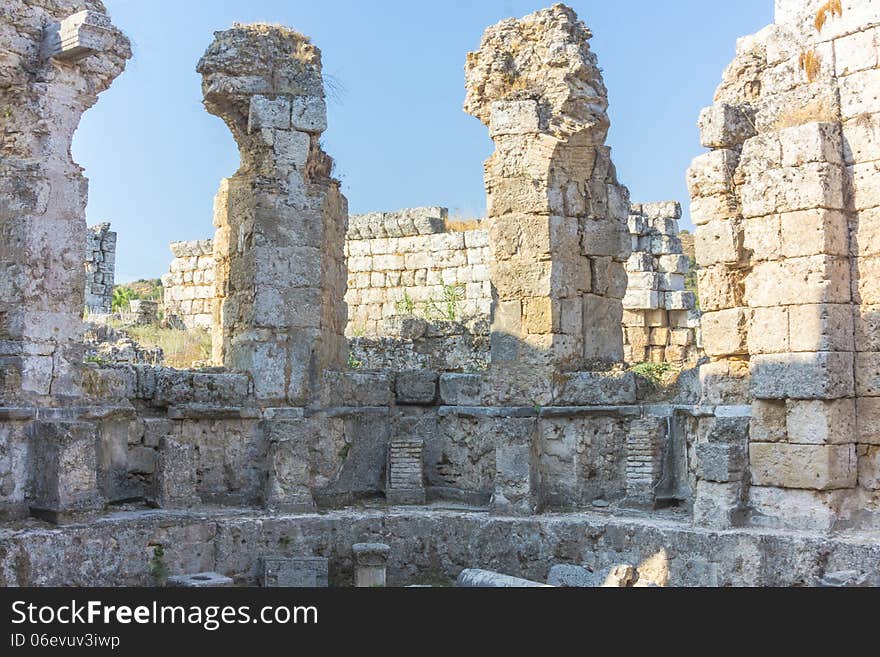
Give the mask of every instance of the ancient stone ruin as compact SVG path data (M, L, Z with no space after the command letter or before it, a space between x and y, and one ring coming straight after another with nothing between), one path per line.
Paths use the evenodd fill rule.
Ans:
M880 7L867 0L845 0L833 8L817 0L777 0L776 23L742 41L713 102L698 120L705 148L687 174L692 196L699 303L686 282L690 267L678 234L682 210L676 202L632 204L605 143L612 112L588 27L564 4L491 26L466 62L466 111L486 125L496 149L485 165L487 217L458 223L439 207L351 216L319 137L328 128L321 54L307 36L273 24L238 25L216 34L198 65L206 109L226 123L241 153L241 167L219 185L212 240L172 245L174 260L163 280L167 323L213 331L213 368L180 370L154 364L132 344L118 360L99 358L100 326L83 339L87 284L82 265L111 242L84 254L86 182L70 155L70 140L82 114L123 70L132 51L97 0L8 0L0 10L0 107L16 107L0 120L0 585L365 586L461 582L463 586L826 586L880 584L880 314L879 177ZM669 366L677 376L659 381L645 378L646 366Z
M103 223L88 229L85 266L86 274L85 307L87 312L91 314L106 315L112 312L113 291L115 280L116 246L117 233L110 231L110 223Z

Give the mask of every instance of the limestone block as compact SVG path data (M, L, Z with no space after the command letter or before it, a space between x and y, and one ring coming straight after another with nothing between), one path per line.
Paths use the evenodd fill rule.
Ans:
M664 302L665 308L669 311L682 311L695 309L696 301L694 294L688 291L679 291L675 292L664 292Z
M716 220L698 226L695 235L695 246L699 262L704 266L710 266L718 264L736 264L742 262L745 257L744 244L745 234L739 222L727 220Z
M324 375L327 400L330 406L363 407L381 407L393 404L395 399L393 377L390 373L381 372L342 371L338 372L327 371Z
M782 442L787 441L787 406L785 401L754 400L751 406L752 412L749 430L749 437L752 441L761 443Z
M856 164L847 168L848 177L852 182L852 203L855 210L859 212L880 206L880 161Z
M623 356L622 315L623 310L621 302L615 299L608 299L594 295L588 294L583 296L585 333L584 338L584 358L589 361L593 360L610 363L622 362Z
M745 451L742 444L728 443L701 443L696 446L697 464L697 476L703 480L720 483L732 482L741 480L746 466Z
M744 279L741 271L722 266L704 267L697 271L697 278L701 309L707 311L715 311L743 306Z
M880 256L873 256L869 257L860 257L855 260L855 267L854 274L857 278L856 292L854 301L859 304L872 305L876 305L880 304L880 287L877 283L880 278Z
M842 77L865 70L880 67L877 54L880 49L880 29L874 28L858 32L842 37L835 42L835 52L836 56L835 71L837 76Z
M522 301L522 327L528 334L538 334L557 333L561 331L561 315L562 305L560 301L544 297L546 298L527 298Z
M732 360L721 360L700 366L700 380L703 393L703 402L712 405L732 405L745 404L749 402L749 367L748 363Z
M880 352L856 353L855 360L856 373L855 376L856 394L861 397L876 397L880 396Z
M298 169L304 167L310 155L311 143L310 136L302 132L292 131L277 131L274 140L274 151L276 155L276 160L280 166L287 165L292 165ZM200 261L199 266L203 266Z
M653 289L628 288L625 296L622 302L624 308L631 310L651 310L660 308L661 293ZM651 275L652 279L655 276Z
M741 225L743 232L743 249L746 257L753 262L779 259L782 241L780 233L780 217L775 215L764 217L752 218L743 221Z
M249 132L265 128L287 130L291 128L291 103L288 98L281 96L274 99L259 95L251 96L248 128Z
M396 400L398 404L407 405L431 405L436 403L438 395L438 382L439 376L436 371L421 370L419 371L407 371L398 373L396 380Z
M794 352L837 351L852 351L854 347L853 335L854 331L852 310L851 306L843 304L821 304L817 305L807 305L789 306L788 312L791 329L790 340L790 349Z
M667 346L669 342L670 332L668 328L662 327L664 328L655 328L650 330L649 341L649 345L654 347L658 346L663 347Z
M752 486L749 490L749 505L756 513L753 523L778 529L821 531L828 531L832 529L839 518L842 502L850 491L828 491L798 490L774 487Z
M198 491L198 451L195 445L181 442L165 436L160 441L156 472L154 478L154 487L149 497L157 507L165 509L186 508L197 506L200 502Z
M848 225L846 214L837 210L815 209L781 214L781 255L791 258L824 254L841 256L848 255L849 248Z
M658 271L670 274L687 274L690 269L690 261L686 255L663 255L658 260Z
M803 353L760 355L753 356L750 365L752 394L759 399L834 399L854 396L853 353L819 352L817 353Z
M839 79L841 115L844 121L858 116L880 112L880 99L874 91L880 87L880 69L870 69L854 73Z
M843 152L841 127L839 123L815 122L780 130L777 134L782 150L782 167L798 167L808 163L818 163L843 164L842 157Z
M854 329L856 349L858 351L880 351L880 306L876 305L863 305L856 308L854 320L855 325Z
M742 505L740 483L718 483L706 481L698 481L694 500L693 521L696 526L714 529L727 529L731 527Z
M842 128L843 132L844 161L846 165L851 166L858 162L867 162L880 160L880 113L868 115L860 115L844 123Z
M764 307L786 305L836 303L848 303L851 297L849 264L846 259L820 255L808 257L769 262L757 263L745 281L745 300L751 307Z
M741 215L741 206L737 194L730 192L715 194L710 196L692 197L690 209L691 219L695 226L699 226L714 220L732 219Z
M285 588L326 588L328 584L329 559L322 557L310 557L288 558L264 557L261 561L260 586L270 588L278 587Z
M705 313L702 317L702 327L704 348L707 354L714 357L744 355L749 353L748 343L751 312L742 308L732 309Z
M464 374L450 374L440 375L440 397L443 404L449 406L480 406L482 402L482 377L478 375Z
M880 447L863 445L858 448L858 470L859 484L862 488L873 491L880 490Z
M656 310L651 310L645 313L645 318L644 325L650 328L655 328L664 327L669 325L669 314L665 308L661 308Z
M752 354L785 353L792 351L790 347L789 328L789 312L791 307L774 307L772 308L755 308L749 312L750 321L748 331L748 352Z
M660 276L659 287L660 290L666 292L684 292L686 283L685 276L680 274L663 274Z
M596 372L582 372L560 375L560 380L554 400L555 404L562 406L589 406L628 405L636 403L636 388L635 375L630 371L616 373Z
M33 443L34 471L32 508L36 513L45 514L50 521L57 521L60 514L98 509L102 505L97 484L97 446L96 425L85 422L35 422L30 430Z
M789 400L787 406L787 434L789 443L805 445L838 445L857 443L856 416L856 408L854 399L842 399L831 401L801 401Z
M856 405L858 436L857 442L861 444L880 445L880 397L863 397L856 400Z
M741 187L742 205L743 216L748 218L765 216L778 213L822 208L832 210L840 210L845 208L844 190L844 174L841 166L824 163L809 163L802 166L768 170L748 179Z
M734 149L756 133L750 108L734 106L726 103L720 103L704 109L701 113L698 123L701 134L701 142L704 147L715 149Z
M326 103L324 99L316 96L299 96L293 99L292 104L291 125L296 130L312 134L320 134L326 131L327 127L327 118Z
M490 507L493 514L501 515L532 515L536 510L537 504L535 474L535 463L533 443L535 439L537 421L530 418L507 418L496 423L497 434L495 452L496 471L494 489Z
M516 135L537 134L540 130L539 110L537 100L524 100L522 101L498 101L491 104L491 116L489 124L490 136L493 138L506 135Z
M751 443L749 449L752 481L754 485L787 488L815 490L835 490L855 487L857 483L857 462L855 445L828 446Z
M117 36L108 16L100 12L84 10L67 17L59 22L53 22L46 26L41 45L41 56L48 58L53 58L59 61L76 62L89 56L112 48Z
M737 151L729 149L718 149L696 157L687 173L687 182L691 198L721 196L727 195L734 187L733 179L741 157Z

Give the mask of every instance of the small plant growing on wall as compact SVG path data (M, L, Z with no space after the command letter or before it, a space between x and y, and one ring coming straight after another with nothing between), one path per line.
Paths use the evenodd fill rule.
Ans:
M153 556L150 562L150 571L151 575L158 586L164 586L169 576L169 570L167 564L164 559L165 554L163 546L158 545L153 547Z
M396 303L396 309L399 314L406 315L415 315L415 302L406 290L404 294L402 299Z
M465 286L461 284L443 286L443 295L441 300L429 299L426 310L426 318L430 320L435 320L451 322L457 321L459 314L459 304L464 300L465 294Z

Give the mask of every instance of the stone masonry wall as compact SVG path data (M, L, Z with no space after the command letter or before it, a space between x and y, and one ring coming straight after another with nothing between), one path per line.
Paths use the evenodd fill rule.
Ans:
M829 527L853 509L866 518L877 512L880 375L880 346L877 342L878 239L880 112L880 5L869 0L833 2L777 0L775 24L739 41L736 58L726 71L713 105L699 117L703 144L712 151L696 159L689 173L698 260L703 267L699 280L705 349L714 362L703 368L704 400L751 405L750 439L746 440L745 418L727 421L727 428L706 426L704 452L708 460L727 463L698 484L697 517L721 525L736 521L737 509L747 505L754 521L776 526Z
M101 2L94 0L44 0L40 3L6 0L0 6L0 109L0 245L0 398L78 396L78 365L81 361L82 316L85 305L85 253L87 182L80 167L71 159L70 144L82 114L96 102L99 94L122 72L131 53L128 40L112 25ZM49 39L60 32L63 24L70 38L63 44Z
M455 321L489 318L492 299L489 266L488 232L481 228L459 232L446 229L447 210L443 208L419 208L390 213L376 213L351 217L346 248L349 275L346 299L349 315L348 336L387 336L385 321L397 317L417 315L429 319L443 319Z
M212 328L214 319L215 287L215 264L212 239L188 242L177 242L170 245L174 258L167 273L162 277L164 318L171 326L184 326L188 328Z
M479 50L467 55L465 110L487 126L497 149L485 164L491 275L495 298L492 332L492 368L512 385L502 394L506 401L531 399L540 403L551 395L547 384L554 371L620 362L623 358L621 301L626 291L625 263L630 255L630 239L626 224L629 207L628 191L618 182L606 138L609 125L607 93L595 54L589 49L590 31L571 9L559 4L517 20L505 20L485 30Z
M628 287L623 301L624 357L628 363L654 362L678 365L695 364L699 358L698 338L699 322L694 295L685 289L686 277L690 267L689 259L683 254L678 221L681 217L681 206L675 202L634 204L630 208L629 229L632 240L632 254L627 263Z
M89 314L108 314L112 312L112 304L115 272L117 233L110 231L110 223L103 223L89 228L87 235L86 256L85 268L86 276L85 307Z

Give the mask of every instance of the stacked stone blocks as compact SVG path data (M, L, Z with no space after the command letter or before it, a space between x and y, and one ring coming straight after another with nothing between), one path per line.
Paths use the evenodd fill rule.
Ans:
M87 239L85 269L86 273L86 284L85 301L86 311L91 314L106 315L112 313L112 305L115 274L117 233L110 231L110 223L103 223L89 228Z
M162 277L164 318L170 325L194 328L210 329L213 325L216 281L215 274L216 265L213 255L213 240L201 240L189 242L178 242L171 244L170 248L174 257L168 272Z

